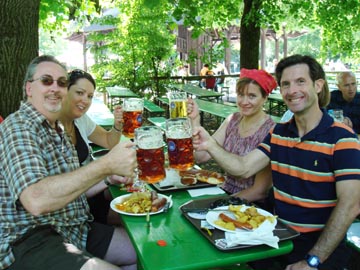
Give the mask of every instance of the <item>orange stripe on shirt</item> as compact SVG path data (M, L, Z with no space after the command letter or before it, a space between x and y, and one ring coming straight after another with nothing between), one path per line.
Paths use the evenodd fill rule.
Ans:
M293 140L283 139L279 137L273 137L272 143L282 146L287 147L295 147L302 150L318 152L330 155L334 154L333 153L333 149L331 145L322 145L314 144L303 142L301 142L297 140Z
M284 174L299 178L306 181L319 182L333 182L334 180L333 176L331 175L315 175L302 170L297 170L294 168L281 166L277 164L273 163L271 165L271 169L274 171Z
M351 149L355 149L360 150L360 144L356 141L343 141L345 142L341 142L336 145L336 150L342 150Z
M323 230L320 228L312 228L304 227L296 226L288 224L287 224L288 226L297 231L301 233L306 233L318 231Z
M308 202L302 201L297 198L298 199L292 199L294 198L284 196L279 193L276 191L274 191L274 198L278 200L289 204L296 205L306 208L323 208L334 207L336 206L336 202L324 204L319 203L315 201L313 202Z

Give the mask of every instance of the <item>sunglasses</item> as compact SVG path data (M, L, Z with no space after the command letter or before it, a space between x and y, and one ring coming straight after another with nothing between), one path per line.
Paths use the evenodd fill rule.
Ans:
M40 80L43 85L45 86L49 86L51 85L56 81L58 86L61 87L67 87L69 82L67 78L65 77L61 77L56 80L54 80L54 78L52 76L48 75L44 75L36 79L30 80L29 81L29 82L33 82L39 80Z
M68 73L69 83L68 88L69 88L74 84L75 84L78 79L84 78L88 80L96 87L96 85L95 81L92 76L88 73L84 71L79 69L76 69Z

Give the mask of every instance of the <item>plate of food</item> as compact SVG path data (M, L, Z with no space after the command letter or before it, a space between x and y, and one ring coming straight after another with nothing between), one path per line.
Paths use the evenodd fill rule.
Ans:
M218 229L223 231L230 232L252 231L270 232L273 231L277 223L276 217L270 213L262 209L253 206L241 205L231 205L227 206L223 206L210 210L206 215L206 221L211 225Z
M225 180L224 176L220 173L207 170L200 169L200 170L195 169L191 169L186 171L181 171L179 172L181 179L182 184L187 185L192 185L197 183L198 181L201 182L213 185L217 185L223 183Z
M156 191L134 192L133 193L120 196L112 200L110 204L111 209L118 213L126 215L135 216L145 216L149 213L150 216L155 214L162 213L167 202L169 203L169 209L172 205L172 201L171 198L165 195L157 193Z

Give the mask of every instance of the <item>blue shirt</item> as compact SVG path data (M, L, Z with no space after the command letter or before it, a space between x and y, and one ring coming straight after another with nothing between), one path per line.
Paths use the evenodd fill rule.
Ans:
M92 219L85 195L83 194L65 207L56 211L38 216L34 216L23 207L19 199L21 192L29 186L49 176L61 174L72 171L80 167L74 146L61 130L57 131L51 127L45 117L41 114L29 103L23 103L18 111L7 117L5 121L0 125L0 152L2 156L0 160L0 246L0 270L9 267L15 260L11 247L11 243L20 238L30 229L43 225L51 225L63 238L65 242L73 244L80 249L85 250L89 227L88 222Z
M330 109L342 109L343 111L344 117L349 117L352 122L354 131L358 134L360 134L360 93L357 92L354 98L351 102L348 102L343 98L342 93L340 90L335 90L331 92L331 99L329 104L327 107L328 111Z
M288 123L277 124L265 139L257 148L270 157L271 163L275 202L275 210L280 220L292 227L299 232L309 232L322 230L337 202L336 182L356 179L360 181L360 143L352 130L343 123L335 122L323 109L323 115L319 125L302 137L299 137L297 127L293 117Z

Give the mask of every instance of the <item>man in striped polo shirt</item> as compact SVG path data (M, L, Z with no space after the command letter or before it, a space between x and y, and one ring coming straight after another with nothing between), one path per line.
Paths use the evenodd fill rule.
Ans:
M275 203L275 212L281 221L300 232L300 236L293 240L294 248L292 252L280 258L256 262L252 266L257 269L343 269L346 265L350 253L345 244L345 236L348 228L359 213L360 205L360 146L357 136L352 129L344 124L334 121L323 108L328 104L330 95L323 68L316 60L309 56L293 55L280 61L276 68L276 76L284 102L295 115L289 122L276 125L257 149L242 157L227 153L213 140L203 128L194 129L194 146L197 151L207 151L225 171L234 175L247 177L256 173L271 162ZM275 262L280 268L274 268Z

